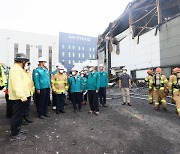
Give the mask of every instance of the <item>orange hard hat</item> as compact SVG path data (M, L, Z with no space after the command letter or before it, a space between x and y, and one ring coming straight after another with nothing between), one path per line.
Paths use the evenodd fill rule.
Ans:
M173 69L173 73L176 73L180 71L180 68L177 68L177 67Z
M156 69L156 73L162 73L162 69L159 67L157 68Z
M147 72L148 74L152 74L154 72L150 69L148 69Z

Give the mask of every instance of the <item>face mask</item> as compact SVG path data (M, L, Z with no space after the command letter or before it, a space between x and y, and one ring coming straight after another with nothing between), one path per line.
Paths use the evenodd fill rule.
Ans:
M124 69L123 73L125 74L126 72Z
M81 74L81 77L84 77L84 74Z
M30 68L26 63L24 69L27 70L31 69Z
M77 74L74 72L72 72L73 77L75 75Z
M93 70L94 69L90 68L89 71L92 72Z
M63 73L64 71L65 70L60 70L60 73Z
M48 66L47 63L44 63L44 66L47 67Z

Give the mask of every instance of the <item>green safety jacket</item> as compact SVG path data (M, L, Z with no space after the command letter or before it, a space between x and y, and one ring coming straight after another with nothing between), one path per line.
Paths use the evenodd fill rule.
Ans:
M92 73L89 73L88 78L87 84L88 86L88 90L99 90L100 88L100 77L99 72L96 72L96 71Z

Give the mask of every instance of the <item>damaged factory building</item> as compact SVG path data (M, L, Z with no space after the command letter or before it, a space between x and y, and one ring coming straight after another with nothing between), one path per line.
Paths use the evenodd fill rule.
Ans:
M145 78L148 67L154 69L159 66L163 68L163 72L166 76L170 76L173 67L180 66L180 0L135 0L128 4L125 10L118 19L109 24L109 25L102 35L98 36L97 50L98 64L103 64L108 72L111 79L115 74L115 70L126 67L134 80L137 79L141 79Z

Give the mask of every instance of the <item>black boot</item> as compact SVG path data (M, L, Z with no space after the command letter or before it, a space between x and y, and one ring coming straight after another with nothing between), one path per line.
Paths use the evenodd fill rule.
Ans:
M28 116L24 116L25 121L28 123L33 123L32 119Z

